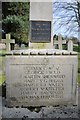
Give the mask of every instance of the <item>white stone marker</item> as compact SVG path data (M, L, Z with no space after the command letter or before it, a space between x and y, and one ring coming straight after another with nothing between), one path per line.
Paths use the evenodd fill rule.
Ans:
M11 38L10 34L6 34L6 39L2 39L1 41L2 43L6 43L6 51L10 51L11 50L10 45L11 43L15 43L15 39L11 39Z
M68 51L73 51L73 44L72 40L69 40L68 43Z
M65 44L66 44L66 40L62 40L62 37L60 33L58 36L58 42L55 38L54 41L54 46L57 45L58 45L60 51L61 49L62 51L62 45Z
M59 49L62 50L62 37L60 33L58 36L58 41Z

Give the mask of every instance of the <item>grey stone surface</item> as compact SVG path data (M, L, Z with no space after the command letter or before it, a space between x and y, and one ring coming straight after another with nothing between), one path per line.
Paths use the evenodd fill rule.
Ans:
M42 107L40 111L38 113L34 111L30 112L32 111L28 110L28 108L7 108L3 107L2 119L3 118L79 118L78 111L78 107L77 106L73 107L75 106L69 106L65 107L65 106L60 107L56 107L51 106L47 107Z
M2 97L0 95L0 120L1 120L2 116ZM1 86L0 89L1 91Z
M6 55L11 54L11 55L16 54L22 55L20 54L26 55L30 55L31 52L37 54L35 55L39 55L40 51L43 55L46 54L59 55L77 55L78 53L74 51L61 50L55 49L29 49L25 50L13 50L6 53Z
M21 49L26 49L25 44L21 44Z
M6 45L2 43L0 43L0 50L7 48L6 47Z
M77 93L75 93L76 91L76 87L77 69L77 56L75 55L58 55L67 51L45 50L28 50L27 52L31 53L31 51L33 55L22 55L23 52L24 54L24 50L20 51L13 51L14 55L12 55L6 56L6 73L7 95L8 102L9 106L11 104L15 106L19 105L20 107L21 105L28 106L37 106L63 104L76 104L76 97ZM52 53L56 52L57 55L47 55L45 54L49 52L50 54L50 52ZM35 53L37 54L42 53L39 55L34 55ZM20 55L17 54L19 53ZM26 51L25 52L26 54Z
M41 119L46 118L44 119L51 118L58 118L60 119L65 118L69 118L67 119L71 118L80 120L78 119L80 119L80 103L79 101L78 106L57 106L59 107L55 106L56 107L51 106L41 107L41 109L37 112L35 112L35 109L38 110L36 109L40 109L39 108L35 108L32 112L30 109L31 108L14 108L16 107L12 108L8 108L4 106L5 104L5 98L3 102L4 102L4 104L1 112L1 106L0 107L0 111L1 115L0 118L5 118L7 119L12 118L16 119L17 118L22 118L20 119L24 118L22 119L35 118L33 119L38 118L43 118ZM80 101L80 87L78 87L78 97ZM2 106L2 102L0 101L0 106L1 104ZM0 95L0 100L1 100L2 99Z
M44 1L43 3L43 0L39 0L39 3L38 1L34 2L32 1L34 0L30 0L30 5L31 3L30 8L30 20L36 20L41 21L39 20L46 21L52 21L52 1L51 3L52 0L49 2L50 1L46 2L45 1L45 0ZM35 14L34 15L34 13L35 13Z

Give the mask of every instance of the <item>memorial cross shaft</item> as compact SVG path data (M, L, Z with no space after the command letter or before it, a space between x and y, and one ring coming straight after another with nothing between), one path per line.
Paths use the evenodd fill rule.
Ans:
M11 48L10 44L14 43L13 44L15 43L15 39L11 39L11 35L10 34L6 34L6 39L2 39L1 42L6 44L6 51L10 51L11 49Z
M41 0L38 1L40 2L33 2L33 0L30 0L30 27L29 42L29 48L38 49L52 49L53 47L53 39L52 24L52 3L51 1L53 0L46 2L46 0L44 0L44 2Z

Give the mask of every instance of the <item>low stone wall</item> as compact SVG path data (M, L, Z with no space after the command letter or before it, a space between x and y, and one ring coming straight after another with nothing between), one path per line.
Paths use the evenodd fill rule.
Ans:
M77 58L77 53L75 52L66 51L50 50L28 50L24 51L20 50L21 51L12 51L8 53L7 52L6 59L6 96L8 104L14 106L45 106L56 105L60 105L77 104L76 101L77 92L76 88L77 84L76 80L77 76L77 67L78 63Z

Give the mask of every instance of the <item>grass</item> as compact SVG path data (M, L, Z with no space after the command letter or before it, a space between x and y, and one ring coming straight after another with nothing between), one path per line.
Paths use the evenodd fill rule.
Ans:
M78 67L80 70L80 52L78 55Z
M0 76L0 85L2 85L2 84L5 80L5 75L3 74L1 75Z
M31 47L31 48L35 48L42 49L45 47L46 43L33 43Z
M73 46L73 51L80 52L80 46L79 45L77 46Z
M80 86L80 53L79 51L78 58L78 83Z
M5 50L0 50L0 54L1 58L3 56L5 56L6 50L4 49Z
M3 71L4 67L3 60L4 58L3 54L5 54L5 50L0 50L0 72L1 70L0 77L0 87L5 80L5 76Z
M78 83L80 86L80 72L78 75Z
M2 50L0 50L0 54L5 54L6 52L6 50L4 49Z

